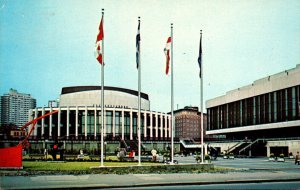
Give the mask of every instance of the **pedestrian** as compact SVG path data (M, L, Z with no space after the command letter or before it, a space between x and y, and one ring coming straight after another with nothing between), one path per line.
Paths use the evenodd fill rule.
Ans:
M295 157L295 165L298 164L299 166L300 162L300 158L299 153L298 151Z

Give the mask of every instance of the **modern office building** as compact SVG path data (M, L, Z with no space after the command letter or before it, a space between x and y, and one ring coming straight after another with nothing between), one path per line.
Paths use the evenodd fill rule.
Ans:
M227 92L226 95L206 101L207 115L207 134L216 137L226 137L227 140L244 140L230 145L215 144L213 145L221 147L221 151L225 150L229 151L231 146L240 147L237 153L241 153L245 152L253 155L256 150L260 149L259 154L263 154L268 155L272 152L280 152L286 155L291 152L294 154L300 150L300 64L295 68L278 73L258 80L249 85ZM257 149L252 148L260 144Z
M33 133L32 138L44 143L46 141L58 141L65 142L65 150L74 149L70 147L77 143L77 150L82 147L88 149L98 149L101 136L100 128L101 129L101 86L78 86L74 87L63 87L60 97L59 107L41 107L30 110L30 120L58 109L58 114L54 114L39 121ZM138 92L133 90L121 88L111 87L104 87L104 88L105 115L104 126L104 134L105 140L111 144L117 144L122 140L129 142L138 140L137 118L138 114ZM150 101L147 94L141 92L141 134L144 144L151 144L152 147L159 142L165 146L169 144L171 133L171 116L166 113L150 111Z
M29 110L35 108L36 106L36 99L33 98L30 94L18 93L18 91L13 89L10 89L8 93L1 96L0 105L0 124L3 125L14 124L20 127L27 123L28 121L28 116Z
M196 141L201 141L201 125L200 127L201 119L201 114L198 110L198 107L193 107L187 106L182 109L179 109L174 111L175 121L175 137L181 139L192 139ZM206 120L206 115L204 112L203 117L204 133L205 135L207 121Z

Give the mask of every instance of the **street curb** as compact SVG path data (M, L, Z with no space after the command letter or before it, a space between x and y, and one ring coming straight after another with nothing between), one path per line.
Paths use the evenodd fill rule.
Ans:
M95 185L79 187L59 187L59 189L92 189L99 188L103 189L114 188L125 188L144 187L148 187L167 186L176 186L195 185L209 185L228 184L235 184L254 183L258 183L277 182L292 182L299 181L300 183L300 178L292 178L288 179L266 179L246 180L236 180L218 181L214 181L184 182L173 182L163 183L165 182L159 183L155 183L151 184L151 183L138 184L120 185ZM44 189L55 189L58 187L53 187L49 188L50 187ZM44 188L40 188L38 189L42 189Z
M273 182L285 182L296 181L300 181L300 178L294 178L290 179L279 179L281 180L275 179L271 179L253 180L235 180L219 181L211 182L211 181L193 182L187 182L169 183L158 184L152 185L154 184L149 184L134 186L130 186L133 187L137 187L157 186L170 186L187 185L208 185L225 184L232 184L249 183L256 183Z
M299 168L251 168L253 169L249 168L248 169L249 171L253 170L254 171L283 171L290 170L288 171L293 170L300 170L300 166Z

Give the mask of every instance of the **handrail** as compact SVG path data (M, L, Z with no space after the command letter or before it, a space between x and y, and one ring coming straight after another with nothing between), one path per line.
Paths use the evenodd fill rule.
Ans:
M194 146L199 147L201 147L201 144L186 144L184 140L180 140L180 142L185 148L188 147Z
M224 140L219 140L211 141L207 141L205 142L212 143L227 143L238 142L242 142L245 140L230 140L226 139Z
M235 149L233 148L235 148L245 142L239 142L237 143L231 147L227 149L227 153L228 153L233 150Z
M239 151L239 155L243 150L244 152L247 148L251 147L251 146L259 141L265 141L262 139L256 139L256 140L250 143L250 144L243 148Z
M288 140L300 140L300 137L287 137L285 138L259 138L254 141L239 151L239 155L242 151L244 151L248 148L252 146L254 144L260 141L273 141Z

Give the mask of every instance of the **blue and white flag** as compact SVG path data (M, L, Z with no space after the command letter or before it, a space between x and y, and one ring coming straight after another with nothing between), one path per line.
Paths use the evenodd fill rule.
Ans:
M137 33L136 38L136 58L137 70L139 67L139 62L140 48L140 21L139 21Z
M201 32L200 40L199 51L198 62L200 70L199 77L202 78L202 72L201 68L202 60L202 34Z

